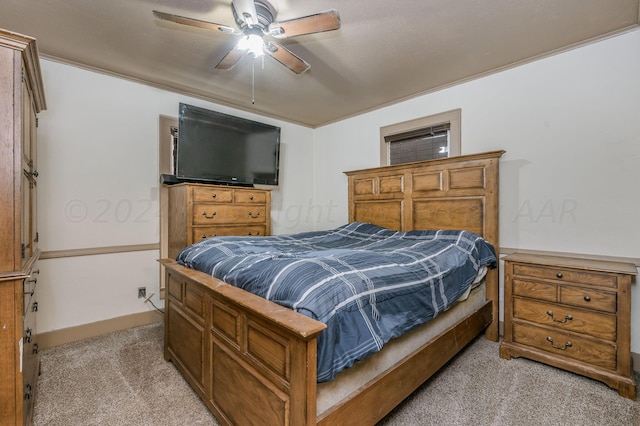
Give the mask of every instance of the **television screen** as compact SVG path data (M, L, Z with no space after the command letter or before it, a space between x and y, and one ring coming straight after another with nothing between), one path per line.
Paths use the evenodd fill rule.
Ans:
M176 178L183 180L249 185L257 184L278 185L279 163L280 128L275 126L265 124L185 104L180 102L176 163Z

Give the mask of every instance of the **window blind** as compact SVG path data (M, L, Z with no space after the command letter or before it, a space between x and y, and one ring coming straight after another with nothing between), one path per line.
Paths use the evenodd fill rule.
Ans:
M437 125L392 135L385 136L385 141L388 145L389 161L390 165L448 157L449 155L449 137L450 123L443 123Z

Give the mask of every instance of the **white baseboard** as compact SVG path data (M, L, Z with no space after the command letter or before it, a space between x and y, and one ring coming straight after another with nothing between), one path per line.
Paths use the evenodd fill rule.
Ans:
M37 334L36 340L40 349L44 349L55 346L105 334L138 326L147 325L164 321L162 313L155 311L147 311L87 324Z

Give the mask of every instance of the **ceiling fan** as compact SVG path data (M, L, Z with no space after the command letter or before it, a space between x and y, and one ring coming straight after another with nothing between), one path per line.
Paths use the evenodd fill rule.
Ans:
M283 39L296 36L335 30L340 28L340 19L337 10L331 10L280 22L275 22L276 11L272 5L265 0L232 0L231 7L238 29L232 27L154 10L153 14L160 19L180 24L207 29L216 30L226 34L242 36L238 42L216 65L215 69L230 69L247 55L258 57L266 53L298 75L306 71L311 67L308 63L280 44L270 39Z

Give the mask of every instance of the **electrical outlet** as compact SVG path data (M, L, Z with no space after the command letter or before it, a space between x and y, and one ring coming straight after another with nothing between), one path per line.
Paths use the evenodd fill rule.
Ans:
M138 287L138 298L146 298L146 287Z

